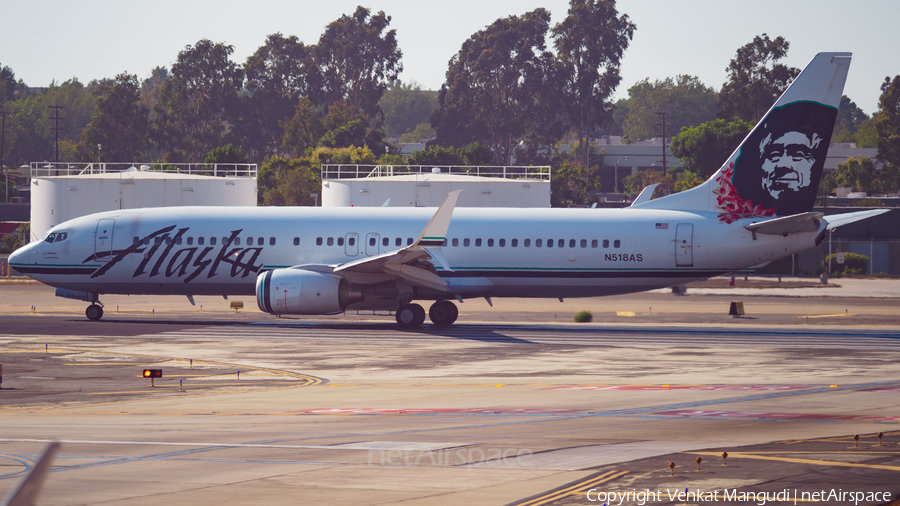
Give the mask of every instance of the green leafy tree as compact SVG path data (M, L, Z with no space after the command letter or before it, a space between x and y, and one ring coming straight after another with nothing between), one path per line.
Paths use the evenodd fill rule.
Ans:
M667 111L667 132L679 132L682 128L695 126L716 119L717 95L713 89L702 84L696 76L680 75L673 79L669 78L651 83L648 78L637 83L629 89L628 112L623 127L626 139L630 141L653 138L662 130L656 125L660 118L656 112Z
M56 135L52 128L56 122L51 123L50 118L53 113L48 107L53 104L65 107L60 112L59 132L60 160L62 161L75 151L66 149L67 145L72 146L81 140L81 132L90 121L98 98L93 93L96 83L86 86L74 78L61 84L52 83L43 93L33 94L4 103L3 107L8 113L6 123L4 163L8 166L16 166L35 161L54 161Z
M156 108L160 101L160 96L164 83L170 77L166 67L158 66L151 70L151 75L141 82L141 101L144 108L152 112Z
M433 139L436 135L436 131L431 127L430 123L422 123L417 125L414 130L405 133L400 136L400 142L405 143L419 143L426 139Z
M315 160L308 157L296 159L289 159L277 157L272 157L264 161L260 169L258 180L258 200L260 205L269 206L309 206L314 205L314 197L310 197L310 193L318 193L321 183Z
M12 69L7 66L0 66L0 103L13 100L17 88L17 84L15 79L15 75Z
M854 102L845 95L841 98L839 106L838 113L833 131L832 138L832 142L853 142L852 137L858 130L861 124L868 120L869 116L864 113Z
M326 133L325 127L318 113L314 109L310 99L306 97L301 97L298 102L293 117L288 121L281 123L284 133L282 141L282 148L291 154L292 158L299 158L307 150L317 146L321 137Z
M395 29L387 30L392 18L380 10L374 17L369 10L359 5L353 15L345 15L328 25L314 50L319 85L310 88L314 101L327 107L340 100L346 100L355 113L378 119L382 117L378 104L388 84L396 80L403 68L400 62L402 54L397 45Z
M96 161L98 157L98 144L102 144L102 152L104 160L124 162L136 160L149 148L149 111L142 106L140 89L137 76L123 73L119 75L113 80L102 83L95 88L94 93L97 97L97 104L89 123L82 132L80 141L75 148L78 158L84 161Z
M892 79L886 77L882 89L882 93L879 100L879 110L873 122L877 137L877 144L879 157L896 167L900 167L900 74Z
M569 122L581 140L582 151L579 157L583 165L587 165L589 144L586 140L593 128L604 122L608 122L613 108L608 99L620 82L620 61L632 38L636 27L625 14L618 15L615 0L571 0L567 17L553 28L554 44L558 54L557 61L560 68L558 81L561 93L561 100Z
M653 195L658 197L666 194L665 188L673 186L675 179L674 175L665 173L661 170L654 170L640 170L635 173L622 179L623 186L628 193L638 193L651 184L661 184L655 190Z
M684 191L693 188L702 184L705 180L696 173L686 170L682 170L676 175L673 187L673 192L676 193Z
M435 145L430 146L424 150L415 151L408 158L408 163L412 165L435 166L448 166L452 165L461 166L481 166L490 164L493 160L493 154L481 142L476 142L460 148L446 147Z
M207 164L222 163L228 163L243 164L248 163L248 158L245 152L240 148L229 143L224 146L218 147L208 152L203 162Z
M738 49L735 57L726 69L729 76L719 95L719 117L726 120L737 117L746 121L757 122L801 71L797 68L789 67L777 62L787 55L790 43L781 36L771 39L765 33L760 36L756 36L753 41Z
M717 171L740 144L753 127L752 123L737 118L729 122L719 119L704 123L692 128L683 128L679 134L672 138L670 146L672 153L682 161L684 169L698 175L702 178L707 178Z
M414 81L408 84L394 82L387 88L378 104L384 114L384 125L387 135L391 137L398 137L415 129L421 124L429 122L431 115L439 106L437 91L422 90L419 84Z
M553 177L551 181L551 207L567 207L571 205L588 205L594 202L594 196L601 188L600 168L603 164L604 153L602 151L596 158L597 165L590 168L583 167L580 162L570 155L557 157L552 165Z
M308 95L309 91L307 76L314 71L314 64L312 60L312 47L307 47L294 36L285 37L280 32L268 36L264 45L248 58L244 66L247 96L241 130L245 146L262 156L278 152L282 144L284 133L283 124L295 114L295 107L300 97Z
M848 187L858 192L871 192L876 176L874 162L868 157L850 157L846 161L838 163L833 173L834 183L837 187Z
M167 150L184 150L192 160L199 160L210 150L222 144L226 134L228 121L236 117L239 91L242 85L243 71L229 59L234 47L204 39L178 53L178 60L172 67L172 77L164 81L160 95L160 100L155 109L155 131L159 144Z
M438 133L435 143L446 146L463 146L482 139L493 152L496 165L508 165L519 140L539 127L549 91L544 85L551 68L552 56L546 49L545 41L551 15L546 9L540 8L522 15L498 19L485 29L477 32L464 42L459 52L451 58L446 76L447 80L439 94L440 109L432 115L432 124Z

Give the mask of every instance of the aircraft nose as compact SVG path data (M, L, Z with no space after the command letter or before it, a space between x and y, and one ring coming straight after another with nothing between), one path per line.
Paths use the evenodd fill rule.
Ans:
M14 269L18 265L26 265L31 263L31 249L33 249L33 244L26 244L10 254L8 260L10 267Z

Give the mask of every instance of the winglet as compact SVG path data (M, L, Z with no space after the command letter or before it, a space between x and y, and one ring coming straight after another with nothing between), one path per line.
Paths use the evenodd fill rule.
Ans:
M449 193L417 240L413 245L423 247L434 246L438 247L442 246L449 226L453 211L456 205L459 195L464 190L456 190Z
M46 475L50 468L53 457L60 447L60 443L52 442L45 449L35 465L32 469L5 500L2 506L32 506L36 504L36 498L42 487Z

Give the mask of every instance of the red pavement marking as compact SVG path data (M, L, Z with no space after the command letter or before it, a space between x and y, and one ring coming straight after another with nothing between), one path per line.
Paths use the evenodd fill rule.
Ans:
M797 413L755 412L727 411L685 410L677 410L655 413L659 415L689 417L716 418L741 418L764 419L803 420L822 420L845 421L849 420L866 421L899 421L900 417L885 417L858 415L837 415Z
M550 414L576 412L584 410L570 409L479 409L474 408L464 409L461 408L457 409L450 408L446 409L420 409L416 408L412 409L391 409L369 408L323 408L309 410L293 411L290 413L319 414L435 414L448 413L503 414Z
M547 388L550 390L697 390L701 391L724 390L757 391L781 391L808 388L808 386L791 386L769 385L697 385L695 386L673 386L669 387L663 386L575 386L557 387Z

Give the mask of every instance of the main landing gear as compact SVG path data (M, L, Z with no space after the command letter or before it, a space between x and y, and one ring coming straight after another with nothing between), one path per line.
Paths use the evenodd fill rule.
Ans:
M424 323L426 315L424 309L420 304L402 304L396 311L396 322L403 328L415 328L420 326ZM450 301L442 300L434 303L429 310L428 315L433 323L437 326L445 327L454 323L458 316L458 308Z

